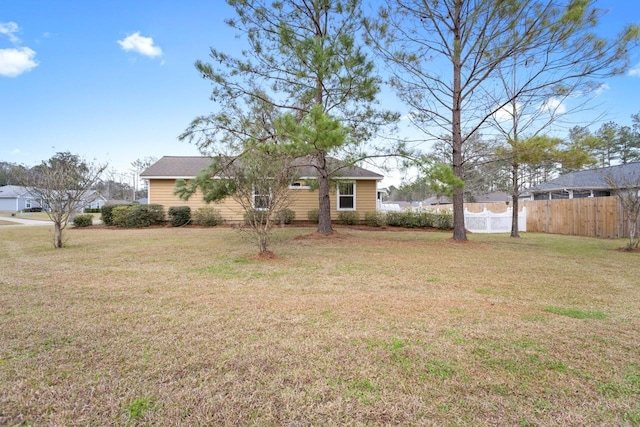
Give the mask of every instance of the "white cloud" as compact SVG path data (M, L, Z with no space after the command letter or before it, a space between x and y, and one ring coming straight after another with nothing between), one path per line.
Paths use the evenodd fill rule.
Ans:
M628 76L640 77L640 64L637 64L636 66L630 69L628 73L630 75Z
M513 110L513 104L508 104L503 107L494 113L494 119L499 122L513 121L514 116L518 114L521 108L521 103L516 103L515 108L515 113Z
M4 23L0 22L0 34L7 36L10 41L15 44L19 42L19 38L14 34L19 32L19 26L14 22L8 22Z
M0 76L11 77L15 77L25 72L29 71L38 65L38 62L34 60L36 52L26 46L21 48L0 49Z
M552 114L559 115L564 114L568 111L566 107L558 98L552 97L545 101L539 106L539 110L544 112L548 112Z
M152 58L157 57L162 55L162 49L154 44L152 37L145 37L140 35L140 31L128 36L122 40L118 40L117 43L126 51L132 51Z
M600 85L599 85L597 89L595 90L595 94L598 96L602 94L604 92L610 90L610 86L608 84L604 83Z

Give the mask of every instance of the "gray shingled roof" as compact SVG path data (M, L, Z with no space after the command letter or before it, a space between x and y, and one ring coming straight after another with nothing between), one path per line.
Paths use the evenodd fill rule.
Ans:
M26 187L22 186L11 185L8 185L0 187L0 198L15 198L22 197L28 194L28 190Z
M167 179L180 178L191 178L196 176L210 165L212 161L211 157L191 156L164 156L140 174L141 178L163 178ZM355 166L349 166L340 169L335 175L351 178L370 179L382 179L383 175ZM295 159L299 166L299 173L301 177L312 177L316 176L316 171L308 162L305 158ZM330 159L336 169L340 165L340 161L334 159Z
M603 190L611 189L611 185L607 182L607 177L611 176L618 187L622 188L637 187L640 182L640 163L628 163L630 164L620 165L597 169L571 172L554 179L531 188L530 191L536 193L567 189L576 190L586 190L590 189Z

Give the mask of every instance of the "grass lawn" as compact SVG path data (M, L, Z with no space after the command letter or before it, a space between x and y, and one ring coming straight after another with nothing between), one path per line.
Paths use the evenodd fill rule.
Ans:
M49 228L0 228L0 425L604 425L640 425L640 254L615 251L625 242L528 233L518 240L502 235L471 235L469 244L453 243L448 233L340 230L340 238L310 239L311 228L289 228L282 231L273 247L278 259L254 260L255 247L230 228L167 228L132 230L69 229L65 249L53 250Z

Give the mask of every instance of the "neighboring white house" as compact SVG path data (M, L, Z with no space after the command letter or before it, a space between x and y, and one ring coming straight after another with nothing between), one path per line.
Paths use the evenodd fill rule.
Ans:
M0 211L17 212L27 209L41 207L40 199L31 194L26 187L11 185L7 185L0 187Z
M7 185L0 188L0 211L15 212L19 212L26 209L37 208L46 208L45 204L40 200L39 196L30 193L27 187L21 186ZM99 193L93 190L91 190L85 194L82 209L91 208L99 209L106 203L106 199Z
M85 209L89 208L94 209L99 209L107 203L107 199L101 195L101 194L94 190L91 190L86 193L84 197L85 201L85 205L82 207Z

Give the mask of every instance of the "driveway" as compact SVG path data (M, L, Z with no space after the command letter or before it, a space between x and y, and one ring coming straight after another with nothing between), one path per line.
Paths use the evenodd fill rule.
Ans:
M49 220L35 220L22 218L12 217L0 217L0 220L15 223L15 225L8 225L0 226L0 228L4 227L21 226L19 225L32 226L40 226L51 225L54 223Z

